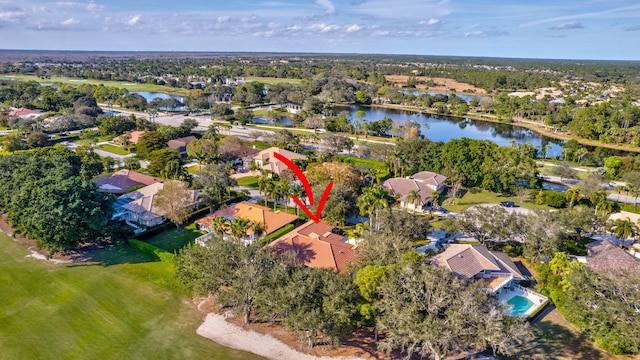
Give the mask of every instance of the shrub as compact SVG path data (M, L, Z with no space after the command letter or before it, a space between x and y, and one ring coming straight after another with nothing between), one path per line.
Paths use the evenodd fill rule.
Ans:
M129 239L128 244L144 253L146 253L163 262L173 264L175 263L175 258L176 258L175 254L170 253L162 249L152 245L145 242L134 239Z
M266 245L284 235L291 231L295 228L295 224L289 224L284 227L266 236L260 240L260 242L262 246Z
M639 214L640 214L640 206L628 204L619 204L619 206L620 210L634 213Z
M544 191L544 203L549 206L556 208L561 208L565 206L566 204L566 198L564 193L557 192L553 191Z

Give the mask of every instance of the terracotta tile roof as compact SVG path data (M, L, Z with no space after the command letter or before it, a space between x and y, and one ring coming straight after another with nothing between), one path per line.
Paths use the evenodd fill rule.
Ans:
M586 245L589 251L586 261L586 266L592 270L610 277L615 276L622 272L633 273L640 277L640 259L636 258L622 249L606 240L601 239L590 243Z
M21 107L10 111L9 110L8 117L23 117L34 116L38 116L44 113L44 111L40 110L33 110Z
M99 191L118 194L123 194L129 189L135 186L143 185L147 186L155 183L162 182L160 179L147 175L136 172L132 170L119 170L112 174L92 179L99 187Z
M273 248L277 254L282 254L288 251L294 251L297 258L307 266L317 268L329 268L341 273L347 269L348 264L352 262L354 258L353 245L343 242L345 237L331 232L336 228L323 220L316 224L314 221L310 221L297 228L268 245Z
M524 277L513 262L506 253L489 251L484 245L453 244L448 246L444 252L434 256L431 260L432 264L439 266L447 267L454 275L470 279L479 273L486 271L506 273L511 273L516 279L524 279Z
M286 225L296 220L298 217L292 214L278 211L274 213L270 208L245 201L243 201L204 217L195 221L197 224L211 228L213 219L217 217L235 217L242 218L247 220L261 223L265 225L265 235L269 234ZM247 233L252 234L254 230L250 229Z
M390 190L391 194L399 196L398 200L402 202L406 202L406 198L409 193L413 190L417 190L422 200L422 207L426 204L431 197L434 190L424 183L417 181L413 179L403 178L392 178L383 182L382 187Z
M129 142L129 143L133 144L137 144L141 135L147 132L145 131L132 131L128 134L130 135ZM114 137L114 141L121 141L121 139L122 135L119 136L115 138Z
M272 147L259 152L252 159L263 162L262 169L265 170L269 170L279 175L282 171L288 167L283 163L274 157L274 153L278 153L282 155L291 160L300 159L306 159L307 157L303 155L299 154L283 149Z

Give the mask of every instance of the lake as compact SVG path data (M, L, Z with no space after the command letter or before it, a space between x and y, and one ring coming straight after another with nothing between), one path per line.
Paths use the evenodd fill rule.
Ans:
M155 92L136 91L134 92L129 92L132 93L137 94L143 97L149 102L156 98L166 99L173 98L181 102L181 103L185 102L183 97L171 95L163 93Z
M380 120L387 116L393 120L408 121L416 121L422 125L421 132L427 138L433 141L447 142L452 139L463 137L482 140L490 140L501 146L509 146L511 141L522 144L528 142L537 148L549 143L551 147L546 157L561 156L563 141L547 137L528 129L508 124L497 123L461 118L424 114L416 112L374 107L363 107L356 105L334 108L334 113L338 114L342 111L348 111L352 120L355 118L355 113L359 110L364 111L366 120L370 122ZM291 125L291 118L284 115L278 124ZM251 120L257 123L270 123L265 118L257 117ZM423 126L428 124L428 129Z

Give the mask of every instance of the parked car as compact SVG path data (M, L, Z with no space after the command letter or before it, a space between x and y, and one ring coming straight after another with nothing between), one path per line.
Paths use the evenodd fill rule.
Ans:
M502 203L501 201L499 205L505 207L514 207L516 206L514 202L512 201L503 201Z

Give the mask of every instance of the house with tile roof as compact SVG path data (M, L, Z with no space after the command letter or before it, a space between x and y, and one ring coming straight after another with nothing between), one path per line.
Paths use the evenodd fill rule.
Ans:
M9 111L7 115L9 117L17 117L26 119L27 118L35 118L40 116L46 113L46 111L42 110L34 110L21 107L22 108L17 108Z
M640 259L630 253L635 252L632 248L627 251L615 245L606 239L599 239L585 245L588 250L588 254L585 258L586 262L586 267L597 273L610 278L620 276L620 272L626 272L640 276Z
M433 172L424 171L405 178L391 178L383 182L382 187L389 190L392 195L398 197L398 202L400 206L408 209L422 211L425 206L430 206L433 192L441 192L444 188L447 177ZM418 203L408 201L409 194L415 190L420 198Z
M230 221L236 218L241 218L256 223L264 224L265 231L262 236L268 235L298 219L295 215L279 211L274 211L267 207L246 201L231 205L214 213L195 221L197 227L210 233L214 231L212 227L213 219L219 217L223 217ZM258 239L254 233L253 229L248 229L244 241L248 244Z
M126 194L119 197L114 204L114 213L113 218L119 219L146 227L151 227L160 224L166 220L165 213L155 205L155 200L159 191L163 189L164 183L157 182ZM198 192L191 190L189 191L191 202L189 206L195 207L198 202Z
M146 131L132 131L128 133L129 137L128 139L123 135L118 136L113 139L114 142L121 145L137 144L142 134L146 133Z
M274 241L268 245L278 254L282 255L289 252L293 252L297 260L309 267L320 268L328 268L340 273L345 272L349 264L354 261L354 245L347 243L347 236L337 234L337 228L323 220L318 223L311 220Z
M451 244L446 246L445 251L435 256L431 260L431 264L447 268L451 271L453 275L473 281L485 281L488 288L495 292L499 291L501 288L510 284L512 280L518 281L526 279L513 261L505 252L493 251L489 251L484 245L476 244Z
M476 244L452 244L445 247L445 251L429 259L432 265L446 268L451 271L453 275L475 282L482 281L486 289L498 295L498 301L504 305L510 316L527 318L535 314L550 301L547 297L532 290L519 285L520 281L526 278L507 253L496 251L489 251L484 245Z
M128 190L137 186L147 186L155 183L162 182L162 180L154 177L131 170L122 169L111 174L92 179L98 186L98 191L103 192L112 193L118 195L124 194Z
M283 149L275 147L271 147L260 152L253 157L253 160L259 169L269 171L278 175L280 175L283 170L288 168L284 163L274 157L275 152L284 156L290 160L302 159L306 159L307 157L303 155Z

